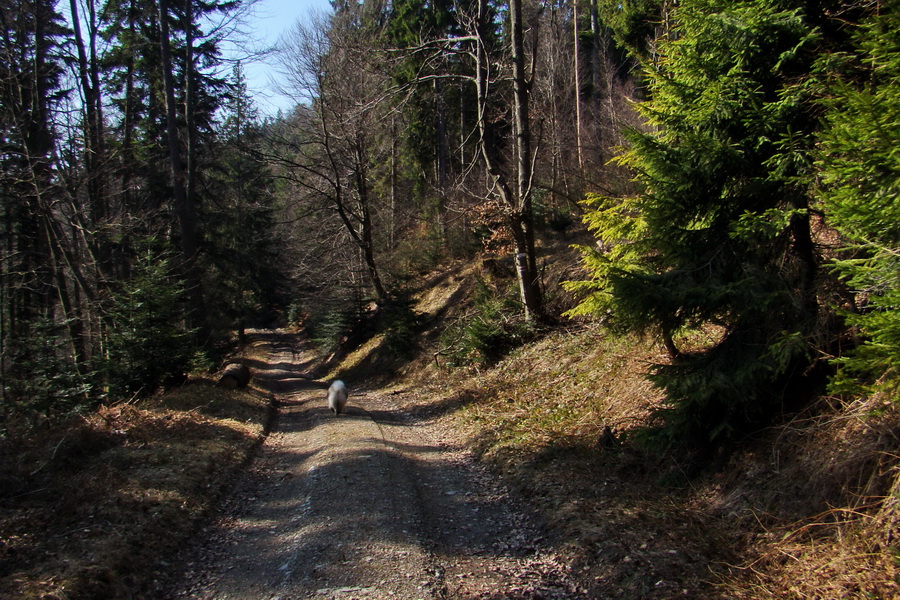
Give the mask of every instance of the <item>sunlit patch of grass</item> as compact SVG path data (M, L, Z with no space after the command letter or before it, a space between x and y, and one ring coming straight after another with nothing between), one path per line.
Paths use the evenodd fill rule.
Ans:
M660 395L641 376L648 357L654 354L654 349L631 338L618 338L593 330L573 333L562 331L552 333L539 342L520 349L478 379L482 400L467 407L464 417L477 426L483 450L488 454L501 451L530 452L550 444L594 444L606 428L616 429L621 435L642 424Z

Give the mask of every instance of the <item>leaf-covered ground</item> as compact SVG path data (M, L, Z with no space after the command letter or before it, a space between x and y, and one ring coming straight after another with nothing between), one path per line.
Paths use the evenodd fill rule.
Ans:
M117 403L64 424L43 427L42 431L22 439L4 440L0 450L0 598L117 598L152 597L155 582L181 544L203 521L263 436L272 414L269 394L259 389L237 390L214 386L210 381L199 380L164 395L133 403Z

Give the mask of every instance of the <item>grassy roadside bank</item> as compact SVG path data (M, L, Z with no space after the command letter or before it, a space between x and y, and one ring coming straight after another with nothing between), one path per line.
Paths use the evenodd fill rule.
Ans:
M30 599L85 599L151 597L156 573L166 568L166 561L203 520L266 433L274 414L269 394L257 389L234 390L215 386L210 380L197 380L173 391L134 403L118 403L17 441L6 441L0 451L0 597Z
M442 408L476 456L504 478L543 515L553 542L569 557L569 567L594 598L663 599L682 598L768 600L900 599L900 501L900 410L889 398L825 398L748 437L738 448L699 467L685 457L648 450L637 440L664 398L641 376L648 363L659 359L662 349L635 338L610 338L599 328L557 329L515 351L491 369L447 374L449 386L429 392L426 404ZM424 381L435 374L415 376Z

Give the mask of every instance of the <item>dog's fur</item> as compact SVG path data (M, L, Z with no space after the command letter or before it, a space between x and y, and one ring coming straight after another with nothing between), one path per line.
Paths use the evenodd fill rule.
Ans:
M333 381L328 389L328 405L335 415L341 415L348 398L348 391L346 386L343 381L339 380Z

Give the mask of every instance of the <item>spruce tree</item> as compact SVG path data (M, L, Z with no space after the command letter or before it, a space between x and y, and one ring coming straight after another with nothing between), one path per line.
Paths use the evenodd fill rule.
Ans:
M74 302L65 278L77 265L67 269L60 259L66 251L60 188L61 175L56 167L56 120L61 100L65 98L63 49L64 39L69 33L53 2L46 0L15 0L4 4L0 18L0 412L8 400L40 402L63 391L53 380L62 364L74 377L81 365L79 320L74 319ZM58 332L68 329L68 339Z
M428 175L427 180L417 176L416 194L421 197L427 195L429 186L438 191L438 203L443 202L442 195L449 184L450 170L459 171L460 165L454 164L455 152L460 134L460 101L468 101L474 105L474 98L460 98L459 78L460 60L454 53L436 51L447 44L446 40L463 35L462 27L457 21L457 12L452 3L445 0L426 2L422 0L401 0L391 3L390 15L383 37L388 47L404 51L392 70L393 79L398 87L408 91L404 98L402 108L406 123L403 139L404 149L417 172Z
M818 165L821 169L821 199L830 222L842 235L846 247L835 265L856 295L855 306L845 315L848 323L857 328L864 342L849 355L840 359L842 369L835 383L838 390L897 392L900 387L900 211L900 88L900 1L884 3L880 13L855 30L853 50L823 60L823 69L826 73L824 101L826 126L819 136Z
M132 279L121 284L121 289L115 294L107 315L108 335L105 372L110 398L114 400L132 394L148 395L171 379L178 379L189 371L191 362L198 349L194 342L194 332L185 328L185 295L183 282L176 279L173 267L173 253L155 240L149 240L141 244L146 247L134 262Z
M649 127L631 133L629 150L619 160L634 169L645 190L638 198L595 200L587 219L608 253L586 250L593 279L573 286L589 292L581 311L604 311L618 327L661 335L671 360L654 368L650 377L668 396L666 440L688 440L705 448L726 441L733 433L764 420L782 405L785 387L807 369L820 310L816 290L818 260L811 236L809 204L809 156L815 122L802 84L814 59L818 34L800 8L784 8L789 3L766 0L684 0L672 14L673 31L659 41L656 62L647 65L649 99L638 106ZM700 328L715 339L703 348L684 349L677 339L680 332Z
M248 91L242 66L238 62L234 68L230 94L225 104L224 118L213 147L216 160L206 174L204 188L208 197L201 217L206 235L205 250L207 257L205 287L211 291L210 308L216 313L217 320L228 327L277 304L284 278L279 269L278 237L275 233L273 175L261 155L264 124L260 121Z

